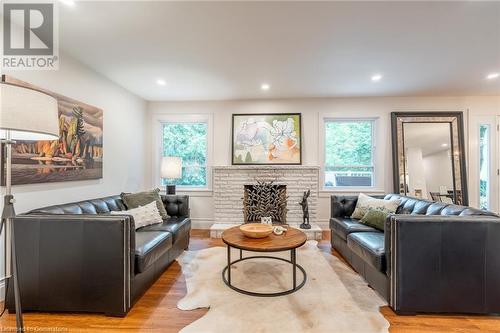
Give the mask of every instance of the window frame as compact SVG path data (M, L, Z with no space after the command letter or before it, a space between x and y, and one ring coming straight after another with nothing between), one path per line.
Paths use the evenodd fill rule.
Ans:
M320 171L320 187L321 191L330 194L333 192L360 193L358 192L375 193L384 193L383 186L381 182L383 178L383 162L377 150L377 146L379 141L378 132L379 117L341 117L326 115L320 117L319 145ZM326 154L325 150L326 146L326 124L329 122L372 122L372 161L373 171L372 186L325 186L326 158Z
M478 209L490 210L493 205L492 200L492 193L491 184L493 179L492 174L492 154L493 150L492 147L494 143L492 141L493 137L492 128L492 124L487 122L482 122L480 121L477 126L477 130L478 138L477 137L478 145L478 157L477 155L478 163L477 173L478 181ZM487 199L487 207L482 209L481 205L481 194L480 187L481 175L480 177L481 171L480 159L481 157L480 134L480 130L482 126L487 127L487 162L486 166L487 170L487 185L486 189Z
M205 186L196 186L176 185L177 189L177 192L203 192L212 191L212 167L213 145L213 114L154 114L152 122L153 141L152 145L153 151L152 180L154 185L164 192L165 186L161 184L160 168L161 166L161 159L163 155L163 124L168 123L196 123L203 122L207 123L207 140L206 163L206 178L207 182Z

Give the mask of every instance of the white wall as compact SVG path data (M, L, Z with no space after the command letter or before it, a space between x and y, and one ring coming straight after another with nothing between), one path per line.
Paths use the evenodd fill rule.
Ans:
M14 186L13 193L16 198L16 212L21 213L37 207L98 197L115 194L125 191L135 191L143 188L145 183L145 163L146 155L144 150L145 142L146 102L91 70L82 64L62 54L59 71L20 71L3 73L19 79L103 109L104 113L103 125L104 129L104 162L103 179L97 180ZM0 244L0 260L3 260L3 252L4 246ZM1 193L3 197L5 188L1 187ZM2 199L0 210L3 203Z
M428 198L426 180L424 166L423 157L421 148L408 148L406 151L406 159L407 157L406 167L408 174L408 189L411 196L417 196L416 191L417 189L421 191L422 198Z
M425 172L425 177L427 185L427 196L430 197L429 192L440 192L440 186L445 186L449 190L453 190L452 161L450 156L451 152L449 149L432 154L424 156L423 163L423 168Z
M303 164L308 165L319 165L321 160L319 148L319 121L326 115L337 117L378 117L377 126L377 143L376 152L378 159L377 168L381 169L381 187L378 192L392 192L392 159L390 113L394 111L464 111L466 125L469 114L500 114L500 96L470 97L401 97L341 98L291 99L262 100L222 101L170 102L150 102L148 106L149 116L149 125L146 138L152 145L151 120L154 114L191 114L209 113L214 114L213 165L228 165L232 162L230 158L231 136L231 113L259 113L268 112L273 113L298 112L302 113L303 129ZM189 192L194 227L209 227L213 220L213 200L210 192ZM329 197L331 193L321 191L318 209L318 218L322 225L326 227L329 217ZM149 186L154 186L151 173L152 168L150 164L146 170L150 172L147 176ZM150 148L147 156L153 156Z

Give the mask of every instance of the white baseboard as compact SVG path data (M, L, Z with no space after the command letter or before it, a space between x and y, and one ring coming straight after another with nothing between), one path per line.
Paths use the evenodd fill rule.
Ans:
M205 229L209 230L212 225L214 222L213 218L191 218L191 228L194 229Z
M1 281L3 282L0 282L0 302L3 302L5 299L5 281Z
M324 231L329 231L330 229L329 223L329 219L318 219L316 222L317 225Z

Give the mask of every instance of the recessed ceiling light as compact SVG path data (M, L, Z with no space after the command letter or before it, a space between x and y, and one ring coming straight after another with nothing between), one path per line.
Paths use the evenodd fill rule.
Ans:
M68 6L73 6L75 5L75 1L73 0L60 0L60 2Z
M371 78L372 81L376 82L380 81L383 77L381 74L374 74Z
M491 73L486 76L487 79L491 80L496 79L500 77L500 73L496 72L495 73Z
M260 90L267 91L270 89L270 85L266 83L262 83L260 88L262 89Z
M162 86L166 85L166 81L162 79L157 79L156 83L161 86Z
M448 144L446 143L441 144L442 147L448 147Z

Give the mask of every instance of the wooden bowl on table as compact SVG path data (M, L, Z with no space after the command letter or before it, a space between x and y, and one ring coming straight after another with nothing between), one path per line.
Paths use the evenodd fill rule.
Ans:
M264 238L269 236L273 231L273 226L271 225L259 223L246 223L248 224L244 224L239 227L240 231L247 237L252 238Z

